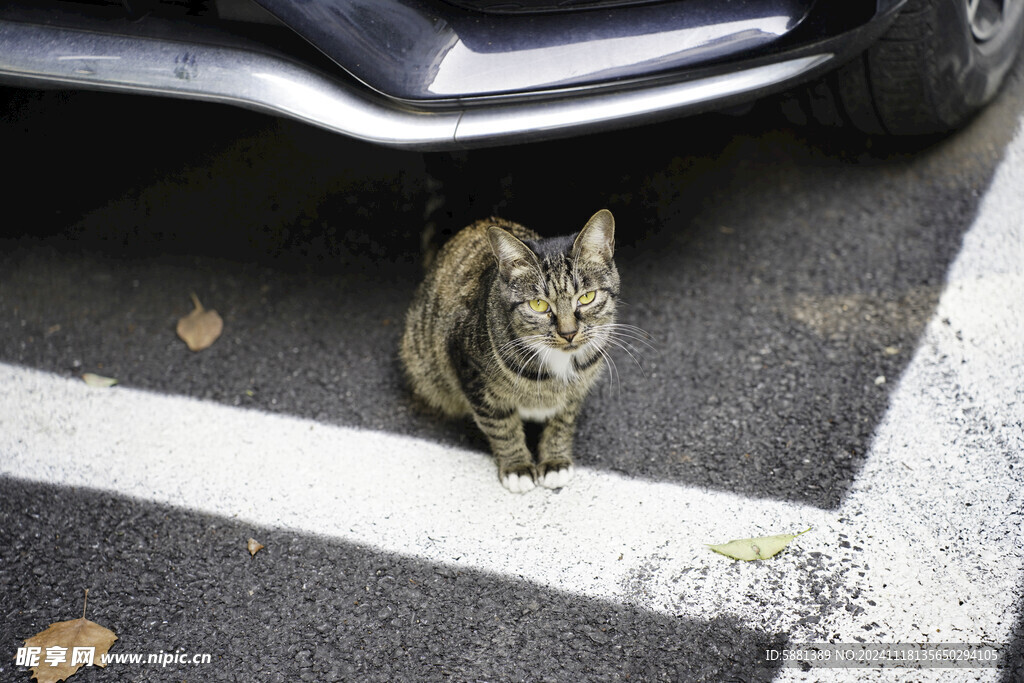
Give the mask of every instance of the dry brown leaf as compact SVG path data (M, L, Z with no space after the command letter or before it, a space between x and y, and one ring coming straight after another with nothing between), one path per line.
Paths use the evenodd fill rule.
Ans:
M39 658L38 664L32 667L33 676L38 683L57 683L65 680L77 672L86 662L76 657L75 648L91 649L92 663L96 666L104 667L103 657L118 638L111 630L85 618L85 607L83 607L83 616L78 619L53 623L46 629L24 641L26 648L39 648L38 654Z
M249 537L247 544L247 548L251 556L255 556L257 552L265 547L265 546L254 539Z
M223 329L223 320L215 310L205 310L197 296L194 292L191 296L194 306L194 310L178 320L176 331L179 337L185 341L191 351L199 351L207 348L214 343L221 334Z
M86 372L81 377L86 384L92 387L106 388L118 383L117 379Z

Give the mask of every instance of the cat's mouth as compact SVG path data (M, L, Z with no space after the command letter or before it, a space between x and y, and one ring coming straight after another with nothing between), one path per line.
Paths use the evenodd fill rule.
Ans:
M587 340L575 340L571 342L564 342L555 347L557 349L565 353L573 354L587 345Z
M592 345L596 340L594 335L589 333L582 332L575 334L571 340L567 340L562 336L552 333L544 341L544 346L552 350L561 352L570 355L575 355L583 349Z

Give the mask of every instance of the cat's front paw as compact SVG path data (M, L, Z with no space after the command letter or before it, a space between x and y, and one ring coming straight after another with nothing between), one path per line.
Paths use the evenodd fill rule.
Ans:
M500 473L501 482L506 489L513 493L525 493L535 488L535 474L533 464L527 465L520 465L508 468Z
M573 476L573 467L571 463L562 462L558 463L542 464L538 466L538 480L540 484L546 488L553 489L561 488L567 485Z

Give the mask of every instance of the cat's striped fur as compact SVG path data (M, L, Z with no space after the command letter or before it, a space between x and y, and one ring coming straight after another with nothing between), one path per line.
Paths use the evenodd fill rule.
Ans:
M574 432L583 401L605 365L608 341L614 327L619 277L612 258L614 247L614 221L610 212L603 210L594 215L577 235L544 239L523 226L498 218L482 220L460 231L441 249L413 298L399 352L415 394L431 406L452 417L471 416L487 438L497 461L500 480L510 491L525 492L538 483L553 489L564 485L572 475ZM539 443L536 464L525 442L522 419L546 421Z

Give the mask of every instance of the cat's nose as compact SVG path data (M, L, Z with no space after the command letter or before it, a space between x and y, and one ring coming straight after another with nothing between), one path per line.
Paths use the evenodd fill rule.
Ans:
M563 331L559 330L558 333L566 342L571 343L573 339L576 335L579 329L574 329L569 331Z

